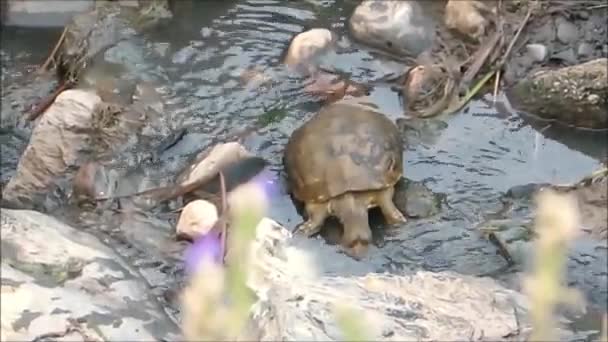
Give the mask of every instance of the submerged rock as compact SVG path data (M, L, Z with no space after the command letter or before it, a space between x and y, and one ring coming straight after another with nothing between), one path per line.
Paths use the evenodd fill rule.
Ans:
M354 38L362 43L394 54L415 57L431 47L435 33L431 18L425 15L421 7L416 1L376 0L366 0L356 7L349 21L350 31Z
M96 5L94 10L76 15L66 26L66 32L64 41L59 52L59 65L60 73L78 79L80 75L98 55L145 30L172 17L166 0L148 1L140 7L128 6L123 6L118 2L103 1Z
M409 217L414 218L428 218L440 212L442 196L439 194L434 193L422 183L409 180L402 178L395 186L395 191L394 198L396 206Z
M584 128L603 129L608 128L608 113L606 109L608 105L608 78L606 66L608 61L605 57L574 66L551 70L539 71L521 81L508 91L508 96L514 107L526 111L544 118L558 121L567 125Z
M53 218L38 212L2 209L1 225L2 239L2 304L1 308L2 322L2 340L36 340L43 337L60 339L96 341L127 340L179 340L177 325L169 319L149 292L148 288L136 272L124 263L120 257L90 234L75 229Z

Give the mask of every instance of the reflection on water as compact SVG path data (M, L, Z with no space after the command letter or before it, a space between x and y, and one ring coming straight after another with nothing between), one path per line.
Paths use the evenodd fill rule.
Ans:
M277 64L279 56L293 34L315 26L335 29L347 41L345 22L356 2L344 2L342 6L323 1L242 0L238 1L183 1L176 8L178 14L172 24L147 35L149 46L158 52L158 59L145 61L151 70L162 69L167 104L163 122L169 132L187 128L188 133L161 158L161 168L153 171L169 177L174 175L176 167L208 145L213 138L240 130L266 114L263 126L245 140L246 146L255 153L269 160L276 177L281 178L281 153L291 132L314 113L317 107L309 96L302 95L299 81L289 80ZM434 139L423 139L407 147L404 162L406 177L415 180L425 180L434 191L446 193L449 205L458 212L447 212L436 219L412 221L395 236L387 238L384 248L373 248L365 266L370 270L387 270L395 272L415 267L437 270L449 269L470 274L480 274L492 271L503 264L494 249L471 230L483 213L496 208L498 196L513 186L536 182L554 182L563 183L576 181L600 165L596 157L605 152L604 142L590 139L578 147L569 136L572 130L555 135L541 135L515 113L500 113L481 100L474 102L466 109L445 119L448 125ZM357 81L377 79L402 67L371 54L354 44L333 61L336 69L349 74ZM29 42L36 33L24 35L2 44L3 57L13 61L23 60L23 51L42 62L48 50ZM280 195L272 197L269 216L291 228L302 219L282 189ZM400 118L401 107L398 96L387 87L377 87L370 98L392 119ZM240 84L240 72L255 65L277 79L271 87L247 88ZM25 141L12 142L11 134L2 133L3 163L3 182L15 167L18 154ZM3 78L24 68L21 63L3 67ZM15 110L3 104L3 112Z

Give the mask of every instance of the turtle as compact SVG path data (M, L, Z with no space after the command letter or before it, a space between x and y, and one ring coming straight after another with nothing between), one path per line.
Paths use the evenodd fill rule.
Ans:
M303 205L307 218L294 228L294 233L309 237L319 232L326 218L333 216L339 219L343 226L343 233L341 243L343 251L355 259L360 259L366 255L372 238L368 217L368 209L379 206L386 222L391 225L408 221L393 201L394 186L403 176L403 145L398 128L387 116L375 110L351 103L336 102L323 107L310 119L292 133L284 149L283 162L286 173L286 178L292 198Z

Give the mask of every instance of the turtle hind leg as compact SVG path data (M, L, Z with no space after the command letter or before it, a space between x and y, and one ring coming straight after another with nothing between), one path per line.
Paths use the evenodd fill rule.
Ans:
M407 220L403 213L396 207L393 201L394 190L395 191L394 187L390 187L377 193L376 201L382 212L386 222L390 225L401 223L406 223Z
M309 237L321 231L322 225L329 214L326 203L306 203L305 208L308 217L307 220L301 223L296 226L293 232L299 234Z

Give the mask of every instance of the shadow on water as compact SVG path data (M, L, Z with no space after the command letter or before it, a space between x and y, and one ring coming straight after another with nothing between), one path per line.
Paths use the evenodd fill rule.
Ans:
M215 137L237 131L265 114L264 125L245 140L245 147L270 161L270 169L282 178L281 155L290 133L312 115L317 106L311 103L311 98L302 94L300 86L278 81L270 88L247 88L240 84L240 74L246 68L257 66L276 73L278 58L291 36L307 27L329 27L347 39L346 21L355 3L346 1L344 6L334 5L332 1L307 1L287 2L276 0L254 1L229 1L179 2L177 18L172 24L149 34L146 38L156 49L165 51L164 57L152 62L162 67L167 76L166 121L169 132L187 128L187 135L163 156L159 173L173 178L176 160L183 162L201 150ZM383 248L374 247L367 259L356 265L360 271L388 271L400 273L419 268L436 271L451 270L467 274L487 274L502 268L504 263L494 248L473 229L485 213L499 207L499 197L511 187L528 183L575 182L599 166L598 157L602 152L602 143L590 138L582 146L571 143L582 140L569 130L544 135L516 114L500 112L483 100L477 100L461 112L444 119L447 126L439 132L431 132L433 139L421 139L408 145L404 160L406 177L426 183L434 191L446 193L449 207L435 218L413 220L394 234L386 236ZM335 60L334 68L349 73L356 82L375 79L403 67L378 57L356 46ZM22 61L33 57L38 63L46 57L48 41L44 49L30 41L38 34L21 35L18 43L2 44L3 58L8 55L13 64L3 68L3 76L23 69ZM283 189L280 195L272 198L269 216L291 229L302 220ZM373 91L372 99L392 120L400 117L401 107L396 93L380 86ZM25 141L6 146L3 132L3 172L13 170ZM345 272L343 266L350 261L329 257L324 260L325 267L336 272ZM168 222L156 218L151 220L163 227L169 232L175 220ZM135 225L141 230L141 223L117 223L121 226ZM595 299L606 299L605 289ZM313 239L308 245L323 243Z

